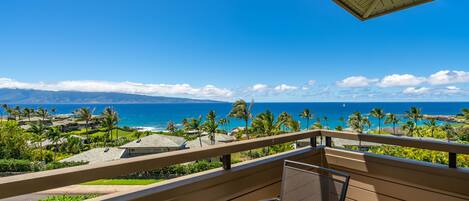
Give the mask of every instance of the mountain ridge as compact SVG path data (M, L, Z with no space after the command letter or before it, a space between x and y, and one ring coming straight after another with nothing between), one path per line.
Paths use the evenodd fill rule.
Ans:
M111 92L90 92L68 91L52 91L28 89L18 89L0 88L0 103L5 104L140 104L163 103L223 103L223 101L219 101L204 99L198 99L184 98L160 96L152 96L132 94Z

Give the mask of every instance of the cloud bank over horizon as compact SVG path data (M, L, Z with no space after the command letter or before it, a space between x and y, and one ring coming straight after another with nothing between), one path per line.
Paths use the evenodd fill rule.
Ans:
M195 86L185 83L178 84L150 83L143 83L126 81L118 82L98 80L68 80L49 83L43 82L24 82L0 76L0 88L58 91L105 92L112 92L156 96L166 96L231 101L239 98L254 99L262 101L383 101L469 101L469 72L454 70L441 70L427 76L418 76L410 74L397 74L385 75L381 78L372 78L362 75L353 75L337 81L332 80L328 83L319 83L313 78L300 84L278 83L271 84L259 83L243 87L235 86L231 88L225 88L210 84L202 86Z

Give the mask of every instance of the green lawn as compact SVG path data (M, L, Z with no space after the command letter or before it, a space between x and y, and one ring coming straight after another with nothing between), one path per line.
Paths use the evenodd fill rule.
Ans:
M100 196L98 195L93 194L89 195L58 195L48 196L48 197L43 199L39 199L39 201L82 201L88 199L94 198Z
M101 180L89 181L91 182L81 183L84 185L145 185L154 183L159 182L164 180L162 179L99 179Z

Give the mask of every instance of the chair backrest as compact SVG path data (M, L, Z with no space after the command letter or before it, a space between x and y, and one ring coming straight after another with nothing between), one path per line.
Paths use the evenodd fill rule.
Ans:
M285 160L284 165L282 180L281 194L280 196L282 201L344 201L345 199L350 176L348 174L334 170L309 164Z

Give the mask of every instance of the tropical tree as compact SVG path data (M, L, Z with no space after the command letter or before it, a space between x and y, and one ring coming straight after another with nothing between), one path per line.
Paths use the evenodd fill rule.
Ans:
M177 128L174 122L173 121L169 121L167 124L167 125L166 129L171 133L175 133L177 129Z
M34 136L33 138L35 142L39 144L40 152L40 159L43 160L43 145L42 147L43 140L48 136L46 136L49 129L50 128L46 126L41 122L33 124L31 124L30 131L30 132L34 134Z
M354 131L362 134L366 126L370 125L370 123L369 119L365 117L359 112L353 112L349 117L347 121L348 124ZM359 140L359 147L361 150L361 140Z
M378 133L381 134L381 121L385 116L385 114L383 110L379 108L375 108L373 109L372 109L370 113L371 115L372 116L378 119Z
M323 127L322 122L321 124L321 119L322 118L318 117L317 116L316 121L313 125L312 128L318 129L322 129Z
M389 112L386 116L385 122L383 123L388 124L392 124L393 129L393 133L395 136L396 132L396 126L400 121L397 116L397 115L390 113Z
M200 130L202 129L202 117L200 114L198 118L188 118L184 120L183 121L185 129L188 130L196 131L196 133L198 136L200 147L204 146L202 144L201 136L202 138Z
M108 137L109 136L112 140L112 131L115 127L116 128L118 121L118 115L116 111L112 108L107 106L101 114L101 125L106 129ZM118 140L118 133L116 133L116 137ZM104 139L104 143L106 143L106 139Z
M328 121L328 117L324 115L323 118L323 119L325 123L324 124L326 129L329 129Z
M15 119L16 119L20 120L21 118L21 113L22 115L21 111L21 108L19 106L15 106L14 110L13 108L13 112Z
M275 121L275 117L274 117L273 113L268 110L264 112L257 115L255 119L253 120L252 125L253 129L257 132L265 136L271 136L275 134L275 131L279 129L279 125L280 125L279 121ZM269 147L266 147L265 154L267 155L269 152Z
M307 109L302 110L304 111L300 113L300 117L306 119L306 130L310 129L309 128L309 124L310 120L314 117L313 116L309 109L305 108Z
M252 125L253 129L257 132L264 135L265 136L272 136L276 130L278 130L280 126L280 121L275 121L275 117L271 111L267 110L267 111L261 113L257 115L255 119L253 120Z
M450 141L453 137L455 135L455 131L454 127L450 124L449 123L445 123L442 127L442 128L446 133L446 137L448 142L450 142Z
M82 107L74 111L74 114L77 115L79 121L85 121L85 133L88 134L89 129L88 131L90 120L91 122L93 118L93 114L95 109L91 109L86 107Z
M30 123L31 121L31 117L34 113L34 109L28 108L24 108L22 113L24 117L25 117L27 118Z
M227 131L226 130L226 125L228 125L230 121L229 120L228 118L220 118L218 122L223 128L223 130Z
M419 120L421 120L423 116L421 113L421 109L416 107L412 107L407 111L405 111L405 114L407 118L413 121L415 125L417 125ZM414 131L417 130L418 132L418 129L414 129Z
M219 124L217 120L216 119L216 115L215 111L211 110L210 110L206 116L206 120L203 124L203 128L208 134L212 145L215 144L215 135L216 131L218 128Z
M46 131L46 136L48 140L49 140L53 143L54 147L53 151L54 153L54 161L56 160L56 156L58 149L58 143L60 140L62 136L62 134L58 128L50 128L52 129L48 129L47 133Z
M48 118L49 114L48 110L41 107L37 109L36 113L40 118L41 116L42 122L46 122L44 121Z
M301 130L300 126L300 122L295 120L292 118L290 118L288 122L288 128L289 128L291 132L297 132Z
M287 128L289 127L289 123L292 117L286 112L282 112L278 117L279 127L282 128Z
M438 127L439 127L437 122L435 118L430 118L428 121L424 122L424 126L425 125L429 128L431 133L431 137L434 137L434 133L436 129L437 131Z
M231 117L239 119L244 121L245 125L245 127L244 131L247 138L250 139L249 132L249 121L252 117L252 113L251 112L254 102L255 101L251 100L251 103L248 105L244 100L240 99L236 101L235 101L230 112L228 116Z
M416 127L416 123L414 121L410 120L406 121L401 127L404 131L407 131L407 135L410 136L412 136L414 131L415 131Z

